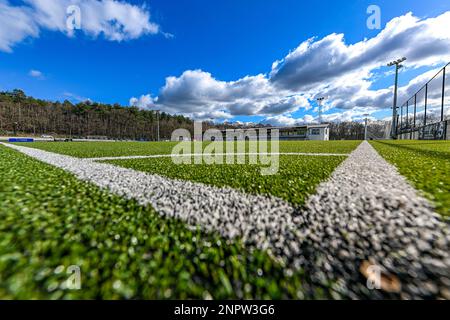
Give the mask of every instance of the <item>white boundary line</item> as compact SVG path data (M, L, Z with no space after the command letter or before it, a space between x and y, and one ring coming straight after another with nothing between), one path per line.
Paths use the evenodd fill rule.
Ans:
M99 161L118 160L139 159L162 158L174 157L179 158L183 157L190 158L188 157L209 156L227 156L231 155L236 156L251 156L255 155L266 156L277 156L281 155L292 156L337 156L348 157L350 154L328 153L283 153L285 152L279 153L262 152L260 153L226 153L200 154L196 153L186 154L174 154L146 155L142 156L138 155L134 156L120 156L86 158L82 158L84 159L92 161Z

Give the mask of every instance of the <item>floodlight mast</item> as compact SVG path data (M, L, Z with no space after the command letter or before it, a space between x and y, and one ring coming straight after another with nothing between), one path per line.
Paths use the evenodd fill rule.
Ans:
M408 59L404 57L402 58L391 62L386 66L390 67L395 66L395 78L394 95L393 108L393 112L391 130L391 138L393 139L397 139L397 108L398 77L398 71L404 66L400 64Z
M317 99L317 100L319 108L318 112L319 114L319 124L322 124L322 105L325 99L325 97L320 97L318 98Z

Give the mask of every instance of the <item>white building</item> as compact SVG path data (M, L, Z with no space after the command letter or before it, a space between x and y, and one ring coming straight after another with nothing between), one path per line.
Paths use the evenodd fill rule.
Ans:
M328 124L321 124L319 125L313 125L307 126L307 139L305 140L314 140L329 141L330 129Z

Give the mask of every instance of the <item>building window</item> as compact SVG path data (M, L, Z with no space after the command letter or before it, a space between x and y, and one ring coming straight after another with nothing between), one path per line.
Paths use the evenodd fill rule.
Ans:
M316 128L312 128L314 129L310 129L310 135L320 135L320 129Z

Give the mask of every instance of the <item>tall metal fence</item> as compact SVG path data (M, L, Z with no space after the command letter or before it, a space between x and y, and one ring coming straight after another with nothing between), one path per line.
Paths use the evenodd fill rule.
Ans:
M443 67L440 71L401 106L398 114L397 125L397 136L401 139L449 139L450 131L450 63Z

